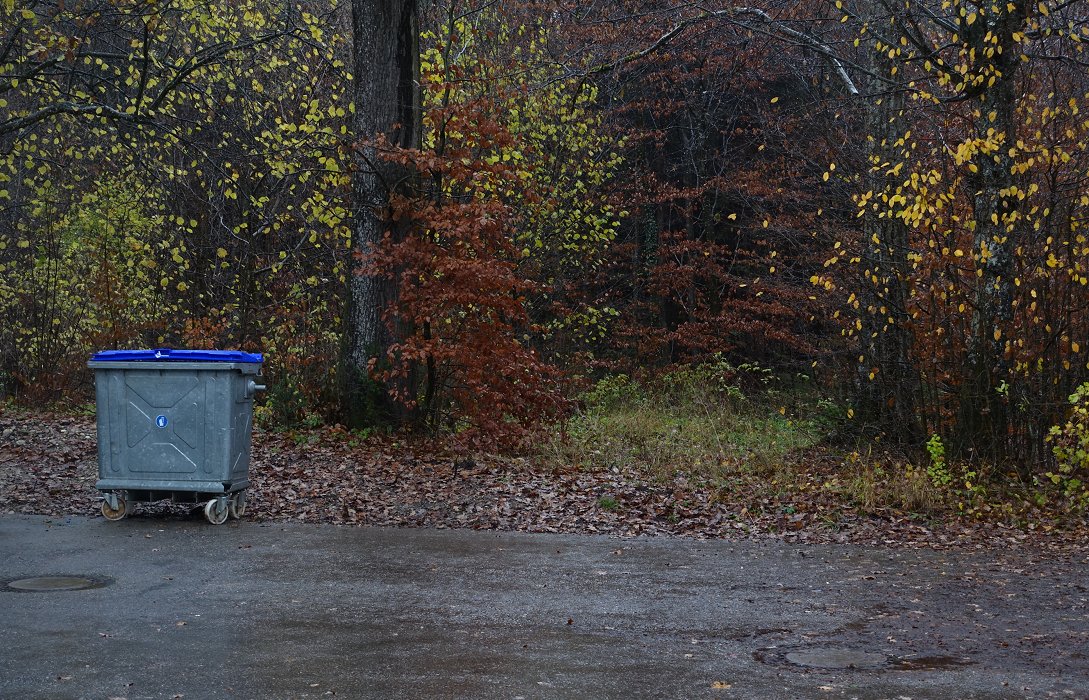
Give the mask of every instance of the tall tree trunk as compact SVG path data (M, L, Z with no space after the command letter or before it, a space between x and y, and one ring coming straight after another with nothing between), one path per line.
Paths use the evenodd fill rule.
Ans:
M968 31L965 40L981 57L989 47L990 37L998 37L992 60L980 60L977 71L983 86L994 77L994 84L981 90L974 126L978 140L999 142L993 153L981 153L974 160L978 170L967 178L971 190L975 225L973 247L977 270L977 280L968 349L968 373L962 389L957 430L959 447L988 458L1004 458L1008 447L1008 419L1003 384L1007 372L1003 331L1012 317L1013 281L1012 253L1018 244L1015 235L1021 225L1008 223L1008 216L1017 204L1009 189L1015 182L1010 146L1017 142L1016 81L1021 52L1015 35L1024 29L1027 18L1026 3L1021 3L988 15L988 22L979 22Z
M866 241L866 259L860 347L863 359L859 369L858 388L860 414L879 431L895 441L921 445L924 428L920 411L920 377L912 355L913 341L906 283L908 278L910 243L908 226L899 218L868 212L863 221L863 235ZM901 135L897 118L904 108L904 92L896 87L889 89L889 83L873 78L868 86L867 131L873 138L866 140L866 154L870 163L895 162L899 157L895 144ZM897 178L878 168L871 173L869 187L874 192L895 191ZM870 70L891 79L893 62L883 53L875 55Z
M374 358L380 365L386 362L388 350L396 339L382 319L383 312L396 300L397 282L363 268L369 254L388 233L396 239L405 235L404 226L392 223L389 214L390 194L405 185L412 174L397 166L383 162L371 140L381 134L393 146L416 148L420 145L421 115L418 8L416 0L352 0L354 55L354 134L360 143L352 175L353 274L349 277L340 371L342 412L348 425L357 427L396 420L397 412L386 388L370 377L367 364Z

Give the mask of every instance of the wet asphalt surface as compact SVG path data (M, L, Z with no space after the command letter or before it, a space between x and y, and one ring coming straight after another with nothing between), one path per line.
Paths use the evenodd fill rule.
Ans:
M269 524L233 521L216 528L197 518L138 517L112 524L102 519L2 516L0 525L0 698L643 698L847 698L872 699L1089 697L1089 561L1083 556L1061 558L1024 551L942 552L735 542ZM99 587L64 591L18 591L19 580L46 575L79 576Z

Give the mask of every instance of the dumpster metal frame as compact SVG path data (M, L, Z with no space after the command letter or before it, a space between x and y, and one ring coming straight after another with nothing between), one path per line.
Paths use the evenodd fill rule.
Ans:
M99 464L99 477L95 487L103 493L102 512L108 520L119 520L131 513L134 503L168 500L178 503L204 503L204 514L212 524L222 524L229 517L241 518L246 509L254 395L266 387L259 383L263 356L233 351L155 350L98 352L87 364L95 371Z

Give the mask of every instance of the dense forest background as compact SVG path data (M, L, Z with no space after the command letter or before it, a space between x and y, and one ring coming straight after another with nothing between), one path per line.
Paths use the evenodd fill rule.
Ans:
M99 349L137 347L239 348L266 353L269 391L258 417L272 427L340 422L354 428L393 425L445 436L461 449L519 448L556 426L608 446L591 412L640 403L696 406L674 432L714 422L711 412L768 393L771 412L852 444L894 445L925 458L929 483L1001 480L1052 484L1066 499L1089 502L1089 241L1089 4L1081 0L995 3L963 0L722 3L405 0L200 2L196 0L3 0L0 14L0 394L27 404L83 400L91 383L85 360Z

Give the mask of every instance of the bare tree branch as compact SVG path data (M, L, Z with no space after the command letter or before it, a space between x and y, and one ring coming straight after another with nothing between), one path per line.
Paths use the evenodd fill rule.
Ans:
M75 115L97 115L104 116L118 120L141 124L151 123L152 119L146 115L126 113L115 108L99 104L84 104L72 102L56 102L23 116L0 121L0 135L18 131L50 118L64 114Z
M751 7L736 7L714 12L714 16L754 16L764 22L774 25L774 30L780 33L793 38L805 44L828 60L835 70L849 93L853 95L859 95L859 90L847 72L843 63L829 46L812 35L796 30L776 20L763 10Z
M742 6L738 6L720 10L710 10L702 8L700 14L682 20L650 45L638 51L626 55L615 61L590 69L586 74L593 75L610 71L618 67L638 60L657 52L690 27L715 19L734 19L742 17L751 17L771 26L772 32L797 40L828 60L849 93L858 96L859 90L849 75L843 62L828 45L811 35L792 28L770 16L767 12L758 8Z

